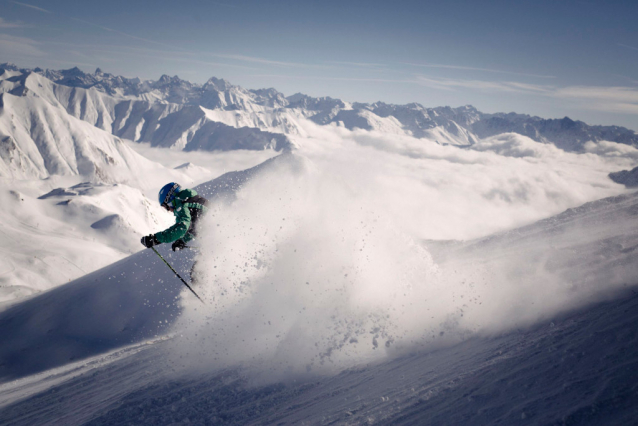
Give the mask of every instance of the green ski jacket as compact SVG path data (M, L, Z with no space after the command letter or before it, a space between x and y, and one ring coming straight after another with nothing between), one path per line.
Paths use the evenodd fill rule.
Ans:
M207 200L197 195L197 191L190 189L183 189L176 195L172 201L173 212L176 218L176 223L169 228L161 232L155 234L156 239L161 243L169 243L181 239L185 242L192 240L196 233L195 225L199 217L207 211L205 204Z

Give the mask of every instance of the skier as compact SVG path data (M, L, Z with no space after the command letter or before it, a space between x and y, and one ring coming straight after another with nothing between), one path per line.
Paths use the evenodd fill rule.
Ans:
M199 219L207 210L206 205L208 201L204 198L198 195L196 191L192 189L181 189L180 185L174 182L170 182L159 191L159 202L166 210L174 213L176 220L174 225L163 231L143 237L140 242L146 247L149 248L159 244L172 242L172 251L180 250L186 247L186 243L194 238L197 233L197 224Z

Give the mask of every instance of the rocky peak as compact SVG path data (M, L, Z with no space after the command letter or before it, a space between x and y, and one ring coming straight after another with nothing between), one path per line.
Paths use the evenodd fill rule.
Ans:
M5 63L0 64L0 69L5 69L11 71L18 71L20 70L18 66L14 64L9 62L5 62Z
M207 90L225 91L235 87L231 83L224 79L219 79L215 77L211 77L204 85L202 89Z
M289 104L288 107L293 108L304 108L312 110L321 110L337 108L345 108L346 104L339 99L334 99L330 97L322 97L316 98L300 93L296 93L286 98Z
M171 77L165 74L163 74L159 79L157 82L157 83L162 84L169 84L176 80L180 79L177 77L179 76Z
M72 68L67 70L63 70L62 72L68 75L85 75L85 73L76 66Z

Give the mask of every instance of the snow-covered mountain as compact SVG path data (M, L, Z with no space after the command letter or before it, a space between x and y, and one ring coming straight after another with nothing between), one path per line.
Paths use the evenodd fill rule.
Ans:
M39 98L27 96L14 96L3 92L0 96L0 107L2 111L0 118L0 155L3 160L0 164L0 176L25 179L30 177L45 178L51 175L82 175L104 181L113 181L112 170L117 169L121 172L129 172L134 165L145 160L123 143L121 139L72 116L46 102Z
M0 424L486 424L523 422L535 424L628 424L635 418L637 269L638 243L638 195L627 188L635 184L635 167L638 157L635 133L626 129L511 114L483 114L471 106L428 108L418 105L361 104L297 94L287 97L274 89L247 90L215 77L200 85L165 75L157 81L139 81L102 72L29 70L3 64L0 81ZM187 250L173 252L167 243L156 248L191 283L207 304L196 300L153 251L143 249L139 237L169 227L175 219L158 205L157 190L171 180L196 190L211 201L196 239Z
M204 107L189 101L191 93L185 93L181 88L183 82L169 79L161 79L152 91L141 92L138 96L130 96L126 90L115 91L114 97L93 87L86 89L75 79L60 79L63 83L78 84L78 87L58 84L35 72L27 71L13 71L5 69L1 75L0 93L7 97L37 98L40 102L44 102L117 137L140 142L150 142L152 146L167 147L188 150L202 149L211 150L246 149L274 149L279 151L290 147L291 143L284 134L260 130L260 126L269 129L277 123L265 123L258 114L251 112L245 114L254 115L247 123L237 120L230 125L221 120L212 121L207 115L205 106L213 108L227 108L229 104L250 107L254 105L239 88L231 88L221 93L216 87L226 87L223 81L211 79L197 99ZM255 109L260 111L266 108L255 105ZM124 79L114 79L118 82Z
M618 126L590 126L581 121L574 121L567 117L560 119L544 119L527 115L511 113L507 114L500 113L496 114L481 114L481 120L474 123L471 128L476 135L482 138L498 134L505 131L517 133L527 136L536 141L546 143L552 143L565 151L582 151L586 142L610 141L637 147L638 143L638 135L632 130Z
M85 175L51 175L43 179L23 175L19 178L1 177L0 204L2 208L0 223L2 234L0 241L0 305L50 289L119 260L143 248L139 243L140 237L172 225L172 215L164 211L157 202L158 185L174 180L185 186L193 186L236 166L230 157L209 158L199 155L195 161L206 168L189 162L171 168L146 159L125 144L136 161L127 163L130 169L108 169L110 179L92 179ZM268 156L247 157L246 164L257 164ZM219 161L218 165L211 164L212 160Z
M637 197L635 193L596 201L528 226L486 238L429 248L440 267L434 279L452 288L453 302L431 311L422 299L414 321L396 330L390 345L375 346L379 328L362 323L353 310L345 316L314 317L304 312L321 303L323 297L301 298L298 290L284 300L294 313L294 327L287 327L281 310L267 310L273 298L241 289L258 309L228 313L224 305L233 301L213 298L205 283L196 289L208 293L208 306L199 303L149 249L0 312L4 340L0 352L0 421L4 424L107 424L124 423L147 424L327 424L485 424L525 422L535 424L629 424L635 417L635 385L638 357L636 335ZM213 200L222 193L235 195L248 180L272 167L298 167L297 160L290 156L277 159L250 171L228 175L197 188ZM310 366L304 373L296 372L288 356L299 340L312 341L312 334L324 329L338 336L344 326L350 330L350 338L321 341L291 355ZM315 374L311 367L345 362L340 356L359 362L337 374ZM173 254L163 245L160 250L181 272L188 270L193 252ZM338 295L370 309L368 316L378 315L376 304L344 287ZM256 352L250 346L267 337L265 330L277 336L270 351ZM316 281L299 286L322 294L331 290L330 283ZM406 288L400 303L416 302L415 288ZM229 362L219 352L244 350ZM388 309L386 321L394 322L403 313ZM285 372L284 377L269 378L273 367ZM423 339L414 340L413 329L422 333ZM324 357L313 359L313 352L322 352ZM355 350L364 347L367 358Z
M416 157L428 156L429 145L459 145L479 151L514 157L543 155L532 141L549 143L570 151L580 151L588 141L615 140L628 146L635 144L635 133L616 127L594 127L568 120L547 120L515 114L484 114L469 106L457 108L425 108L418 104L402 105L350 103L330 98L314 98L300 93L286 97L275 89L248 90L214 77L201 86L175 77L163 76L157 81L141 81L101 72L85 73L77 68L59 71L36 69L22 69L10 64L1 64L0 71L0 178L24 180L69 177L70 181L49 181L45 184L23 184L25 196L35 199L55 189L63 192L79 184L106 185L123 184L137 189L154 198L155 175L187 183L209 176L210 170L195 166L168 169L137 154L125 140L147 143L151 146L184 151L240 151L245 150L278 152L293 149L297 142L309 137L318 138L314 124L331 129L340 128L365 131L354 138L356 143ZM90 234L98 228L90 226L99 219L93 214L81 219L83 229ZM147 215L147 220L134 227L115 226L119 229L147 229L158 221ZM29 280L16 279L20 274L11 274L11 288L24 285ZM121 256L133 249L127 243L113 245ZM29 290L47 288L41 281L43 276L50 276L51 270L45 268L36 285ZM600 142L596 145L603 156L608 148ZM112 208L101 217L113 217L117 209ZM374 141L367 137L367 130L377 135ZM82 191L77 196L79 200L87 199ZM82 267L69 276L76 277ZM351 138L337 132L334 136Z
M286 96L274 89L247 90L214 77L203 85L164 75L158 81L144 81L116 76L98 70L94 73L85 73L77 68L62 71L21 69L11 64L1 64L0 68L25 75L32 73L40 75L60 86L94 91L119 100L104 113L95 101L82 99L96 97L95 93L74 92L72 102L62 102L70 113L118 136L132 140L150 142L155 146L172 146L181 149L261 149L265 147L285 149L290 147L290 140L283 135L305 135L298 119L307 118L321 125L332 124L341 125L349 129L356 128L394 134L407 134L444 144L471 145L480 139L504 133L515 132L542 143L550 143L568 151L582 151L588 142L610 141L638 147L638 136L634 131L617 126L592 126L568 118L548 119L513 113L485 114L471 106L426 108L419 104L393 105L381 102L371 103L349 103L327 97L315 98L301 94ZM173 128L172 134L155 131L161 126ZM73 104L82 103L93 106L84 111ZM246 126L252 130L235 130ZM221 138L229 142L220 145ZM107 114L111 119L104 123ZM114 103L101 101L106 105Z
M170 218L156 203L158 181L171 180L187 185L209 178L216 172L196 164L166 167L139 154L123 139L111 133L113 112L118 108L118 100L101 92L58 85L38 74L5 70L0 76L0 175L4 188L0 195L5 206L0 223L3 229L0 251L3 255L0 280L0 303L45 290L78 277L141 249L138 236L170 223ZM205 125L202 130L209 136L216 132L224 132L217 126L210 130ZM204 149L208 141L198 136L194 143ZM248 130L244 140L251 140L253 133Z

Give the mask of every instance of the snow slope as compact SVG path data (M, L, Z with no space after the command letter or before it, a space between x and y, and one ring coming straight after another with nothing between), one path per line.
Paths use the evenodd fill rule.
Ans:
M174 218L157 204L158 182L176 181L190 187L230 170L249 167L264 161L273 153L241 151L231 153L199 154L196 163L185 162L188 154L130 144L125 147L136 161L127 163L132 169L111 169L111 175L118 183L89 182L85 176L52 176L44 180L21 180L1 178L0 202L3 207L0 222L0 303L8 303L75 279L142 249L138 239L142 236L170 226ZM153 162L135 153L134 148L162 163Z
M635 416L638 357L636 334L638 299L635 294L638 238L638 194L634 193L590 203L527 227L472 242L431 245L432 252L443 271L455 271L458 308L464 305L468 316L485 309L494 326L470 331L459 321L438 324L434 340L421 340L397 350L381 349L386 355L373 362L364 362L335 375L297 374L266 382L260 380L264 373L242 366L201 362L207 355L203 346L173 326L180 312L207 309L186 292L168 270L156 267L159 261L149 249L64 286L14 306L0 314L0 323L6 335L0 356L4 384L0 385L0 420L5 424L110 424L126 422L145 424L197 423L202 424L318 424L511 423L521 421L537 424L628 424ZM505 287L490 296L522 295L519 307L498 301L482 298L482 305L471 302L478 294L466 284L479 282L472 271L459 269L463 264L486 270ZM537 297L545 301L568 296L574 305L541 307L524 289L530 284L536 287ZM571 279L564 295L542 282L549 277ZM242 184L247 176L234 174L218 182L218 188ZM526 263L520 270L502 272L502 266L519 264L503 257L523 256ZM207 327L224 328L222 321L232 318L221 318ZM540 314L530 321L523 306ZM182 268L179 255L170 259ZM175 357L175 347L182 348L181 357Z
M175 180L187 185L210 178L214 171L191 168L169 169L138 154L122 140L73 117L36 97L18 97L4 93L0 98L4 102L3 113L0 117L0 135L4 135L0 149L0 181L3 187L0 194L3 205L0 221L3 237L0 241L0 303L28 295L76 278L140 249L132 235L140 235L168 223L170 217L155 203L158 179ZM6 136L5 130L13 135Z
M56 188L39 197L43 188L25 184L8 186L0 191L0 200L4 208L0 219L2 237L1 246L0 302L6 302L38 292L72 280L111 263L139 249L130 236L149 231L168 222L167 218L137 189L118 184L93 184L85 182L68 188Z
M4 206L0 221L3 237L0 241L0 302L8 302L74 279L141 249L137 241L141 235L168 224L171 219L155 202L159 182L174 181L190 186L220 174L234 163L229 155L229 165L206 167L194 164L168 168L137 153L134 148L143 148L140 144L132 146L109 132L114 124L112 114L117 108L117 100L100 92L58 85L37 74L6 71L0 75L0 177L4 189L0 193ZM229 134L221 129L196 134L201 147L210 148L211 138ZM257 153L247 164L253 165L265 158ZM249 141L263 133L248 131L245 140ZM276 141L266 140L264 144L276 145ZM196 107L200 117L205 117L200 108Z
M152 424L192 423L199 424L422 424L484 424L525 422L532 424L632 424L635 414L636 394L636 316L638 300L634 294L616 300L602 303L529 329L484 339L471 339L453 347L425 353L413 353L379 365L363 365L336 376L256 387L249 385L238 371L209 372L198 376L177 377L167 373L173 366L164 364L160 348L162 341L149 341L66 367L4 385L0 389L4 403L0 412L0 419L6 424L117 424L121 423Z
M120 423L414 423L419 421L490 424L501 421L622 423L633 415L635 366L635 304L638 195L609 179L610 172L634 168L638 155L631 135L620 128L595 128L564 119L559 123L513 114L488 118L471 107L426 109L419 105L355 104L297 94L287 98L273 89L248 91L216 78L200 86L167 75L153 83L101 73L14 70L0 74L0 184L0 233L0 330L0 423ZM213 201L195 248L173 254L167 245L158 248L187 278L192 270L205 305L193 298L153 252L139 246L139 236L165 228L173 220L156 203L157 188L171 180L193 187ZM623 143L601 141L602 134Z
M8 308L0 314L4 332L2 349L3 355L0 377L17 377L67 363L69 359L78 359L145 338L156 337L175 320L180 309L177 298L182 285L151 250L143 250L135 254L72 282ZM274 159L243 172L229 172L214 180L196 187L199 193L213 201L231 200L238 188L256 173L278 159ZM170 251L170 245L162 245L158 250L188 279L194 253L188 250L174 254ZM97 232L116 227L121 223L112 216L107 216L91 225ZM73 192L93 192L100 190L89 186L64 191L56 190L43 198L74 196ZM14 357L15 349L29 353L32 357ZM31 337L34 333L39 336L35 339L38 349L34 350L30 347L34 342ZM5 325L10 323L18 327L13 331ZM62 341L67 343L68 347L59 346ZM127 208L135 211L136 206L132 205ZM102 330L99 336L94 333L98 329Z

